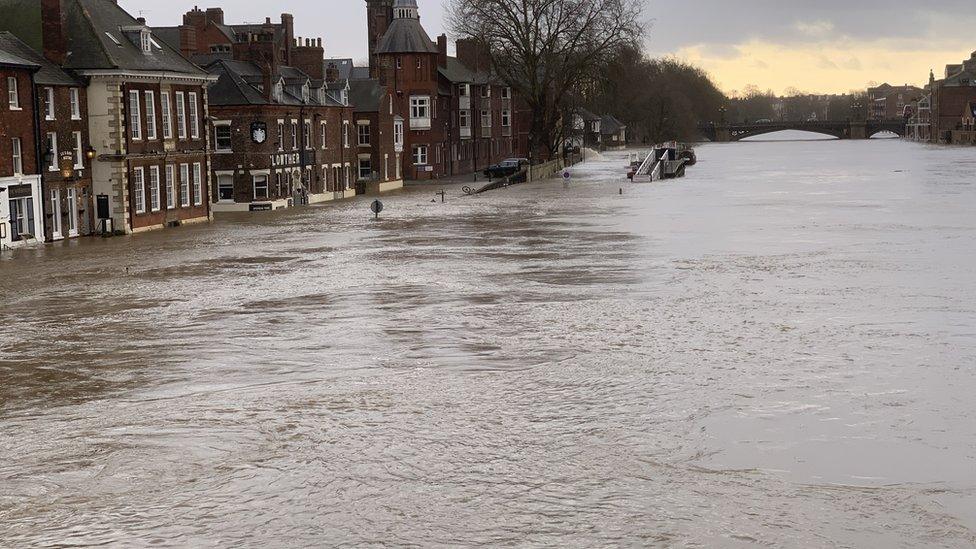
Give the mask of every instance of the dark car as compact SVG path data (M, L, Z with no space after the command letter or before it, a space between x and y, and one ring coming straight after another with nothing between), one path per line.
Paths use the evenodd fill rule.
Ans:
M489 178L498 178L510 176L520 171L528 163L528 159L510 158L489 167L484 171L484 175Z

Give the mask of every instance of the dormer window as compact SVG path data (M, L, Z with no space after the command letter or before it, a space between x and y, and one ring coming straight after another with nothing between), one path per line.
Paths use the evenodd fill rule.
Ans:
M278 81L274 86L273 95L273 99L277 102L281 102L283 97L283 86L281 81Z
M303 102L308 103L310 98L310 91L309 86L307 83L303 85L302 92L302 98Z
M149 30L142 30L140 33L140 39L142 52L147 54L152 52L152 47L151 34Z

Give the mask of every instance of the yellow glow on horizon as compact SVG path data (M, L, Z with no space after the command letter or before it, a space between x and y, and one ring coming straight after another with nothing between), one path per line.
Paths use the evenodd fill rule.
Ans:
M943 74L945 65L959 63L970 56L973 49L944 47L924 50L912 50L898 49L896 44L883 41L867 43L842 42L827 44L809 44L783 45L760 41L751 42L720 48L716 46L694 46L681 49L673 56L704 68L724 92L740 91L748 85L754 85L764 91L770 89L779 94L792 87L808 93L841 93L865 89L870 82L924 86L928 81L929 70L934 69L937 79Z

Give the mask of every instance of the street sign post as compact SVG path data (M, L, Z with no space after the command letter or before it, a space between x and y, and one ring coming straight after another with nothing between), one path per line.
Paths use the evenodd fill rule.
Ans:
M375 215L375 219L378 220L379 214L383 211L384 207L383 203L379 200L374 200L371 204L370 209Z

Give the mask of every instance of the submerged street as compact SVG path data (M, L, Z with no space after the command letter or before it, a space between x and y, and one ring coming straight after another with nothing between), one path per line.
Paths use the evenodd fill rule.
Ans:
M572 169L572 181L523 185L472 197L449 185L444 205L435 194L442 186L411 187L382 197L386 209L374 222L367 197L290 211L220 217L216 223L110 239L95 238L0 254L0 546L96 545L157 546L475 545L748 547L969 547L976 543L976 255L976 158L969 149L927 147L898 140L757 142L702 146L686 179L640 184L625 181L626 154L616 152Z

